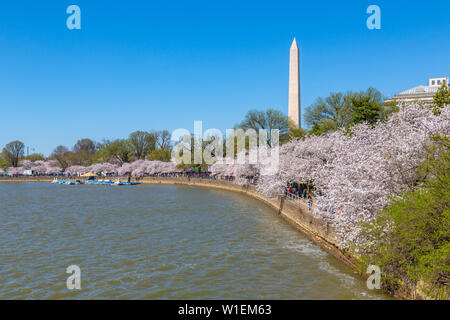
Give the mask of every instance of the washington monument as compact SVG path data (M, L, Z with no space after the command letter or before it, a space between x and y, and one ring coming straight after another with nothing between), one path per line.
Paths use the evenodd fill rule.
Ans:
M300 109L301 105L300 100L300 81L299 58L299 51L296 40L294 37L290 50L289 78L289 96L288 115L289 119L295 123L297 127L301 127L301 113Z

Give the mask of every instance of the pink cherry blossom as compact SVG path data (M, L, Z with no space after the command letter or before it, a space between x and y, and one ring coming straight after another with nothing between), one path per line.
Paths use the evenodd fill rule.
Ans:
M373 128L365 124L353 126L349 135L342 130L320 136L312 136L302 140L292 141L282 146L280 153L280 170L275 176L263 176L257 190L268 197L275 197L283 188L292 182L314 185L317 202L316 213L326 217L334 226L343 245L359 240L360 222L373 220L376 214L388 204L390 195L395 195L415 185L420 179L416 170L425 158L425 146L430 143L430 136L437 134L450 135L450 111L448 106L443 109L440 116L434 115L426 105L410 104L404 106L387 121L380 123Z

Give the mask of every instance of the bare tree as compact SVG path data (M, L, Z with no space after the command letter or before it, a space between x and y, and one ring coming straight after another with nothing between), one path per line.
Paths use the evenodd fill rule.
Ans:
M171 135L168 130L161 130L163 131L159 131L158 134L157 145L159 149L171 150Z
M73 148L74 153L72 156L72 164L87 166L91 165L93 163L95 154L98 150L99 144L92 140L87 138L85 138L77 141Z
M69 151L68 148L62 145L58 145L53 151L50 156L50 158L56 160L59 164L63 171L69 166L69 162L68 155Z
M74 145L73 150L75 153L84 152L89 153L94 155L97 150L97 145L93 140L86 138L84 139L82 139L78 140L76 144Z
M13 167L17 167L19 162L19 159L23 157L24 155L25 144L20 141L16 140L9 143L5 146L2 153L5 160L9 162Z

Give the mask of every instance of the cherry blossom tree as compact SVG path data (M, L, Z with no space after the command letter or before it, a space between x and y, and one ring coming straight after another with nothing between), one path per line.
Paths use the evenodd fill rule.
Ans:
M117 171L119 175L123 175L130 174L134 177L142 177L146 175L152 175L157 174L177 172L180 171L176 168L176 164L172 162L153 161L145 160L137 160L131 163L124 163Z
M88 168L84 166L76 165L68 167L65 171L66 174L75 175L79 175L84 174L88 172L89 172Z
M24 160L20 161L20 163L22 170L22 172L18 174L23 174L23 171L28 170L32 170L34 174L43 175L48 174L57 174L62 172L62 170L59 166L58 162L55 160L49 160L45 161L39 160L37 161Z
M430 143L430 135L450 135L450 114L449 107L442 109L440 115L435 115L429 107L416 104L409 104L402 107L400 111L387 120L374 127L363 124L355 125L348 134L342 130L320 136L312 136L305 139L292 141L282 146L280 152L280 169L275 176L263 176L257 190L268 197L275 197L284 187L293 182L314 185L317 201L315 212L325 217L333 224L343 246L359 240L360 223L372 221L377 213L389 203L389 197L414 186L421 180L417 170L425 158L425 146Z
M101 172L105 174L117 174L119 166L111 163L105 162L107 163L97 163L87 167L88 172L91 172L96 173Z
M22 175L24 171L24 168L22 167L10 167L5 170L9 173L7 174L11 176L18 175Z
M258 147L248 151L244 150L239 153L236 158L228 158L216 159L216 162L209 168L211 175L221 177L229 177L231 176L235 178L235 183L242 185L248 182L248 177L255 177L263 174L267 165L260 160L262 152L270 152L271 149L267 147ZM251 160L251 153L254 152L255 158Z

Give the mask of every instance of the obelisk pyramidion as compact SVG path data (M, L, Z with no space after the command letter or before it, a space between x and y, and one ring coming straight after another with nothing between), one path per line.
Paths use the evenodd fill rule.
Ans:
M300 81L299 58L299 50L297 44L295 37L290 49L290 54L289 77L289 95L288 116L299 128L301 125L301 113L300 109L301 105L300 100Z

